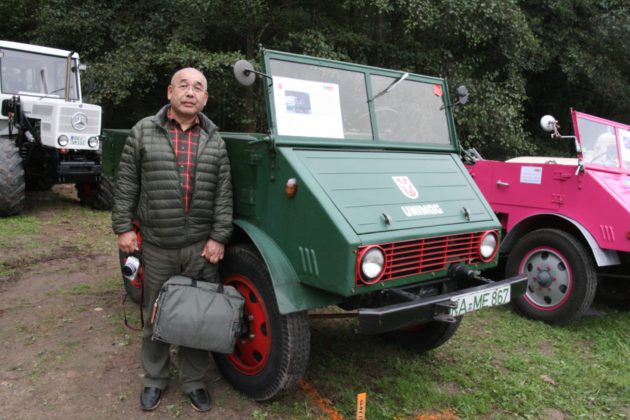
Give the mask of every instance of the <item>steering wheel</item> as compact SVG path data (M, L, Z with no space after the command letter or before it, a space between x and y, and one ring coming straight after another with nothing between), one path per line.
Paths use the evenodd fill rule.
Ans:
M603 152L598 154L591 159L590 159L589 163L600 164L606 166L617 166L616 159L614 158L615 154L609 151L605 151Z

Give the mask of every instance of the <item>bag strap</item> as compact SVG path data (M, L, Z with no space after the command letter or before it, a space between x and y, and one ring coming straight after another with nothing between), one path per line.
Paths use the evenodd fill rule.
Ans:
M200 281L206 281L203 277L203 272L206 266L206 264L210 263L204 258L205 262L199 272L196 276L192 277L192 287L197 287L197 282ZM223 294L224 292L224 286L221 278L217 273L217 279L218 287L215 293L219 293Z

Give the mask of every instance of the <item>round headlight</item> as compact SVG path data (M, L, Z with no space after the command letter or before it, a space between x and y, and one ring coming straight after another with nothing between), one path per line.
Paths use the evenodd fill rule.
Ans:
M88 146L92 148L97 148L99 144L99 138L97 137L90 137L88 140Z
M68 145L69 141L68 137L65 135L60 135L58 138L58 142L59 146L64 147Z
M383 273L385 264L385 257L383 252L378 246L367 250L363 255L360 262L361 276L362 281L367 284L373 284L378 281Z
M494 232L487 232L482 238L480 243L479 252L480 256L483 261L490 261L495 255L497 250L498 240L497 234Z

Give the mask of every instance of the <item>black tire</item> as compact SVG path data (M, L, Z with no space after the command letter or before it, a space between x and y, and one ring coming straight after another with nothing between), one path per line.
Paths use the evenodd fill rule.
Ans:
M18 148L9 140L0 138L0 216L10 216L19 214L24 209L25 193L25 185L24 170Z
M137 304L142 304L142 289L133 285L122 273L122 269L124 265L128 255L119 250L119 260L124 288L126 293L133 302ZM137 275L139 279L141 285L142 283L143 270L140 267Z
M510 277L522 272L529 276L526 293L515 299L515 305L520 312L530 318L541 320L549 324L563 325L577 320L588 310L594 300L597 284L597 277L592 258L580 241L573 236L563 231L554 229L538 229L520 239L510 253L506 265L506 276Z
M464 316L455 317L456 323L448 323L435 321L408 327L382 334L383 338L396 344L405 349L421 353L434 349L440 346L450 339L456 332Z
M98 183L78 183L75 185L78 197L82 205L91 207L97 210L111 210L113 206L113 183L106 177L102 177Z
M224 261L220 265L221 278L226 283L236 287L245 297L245 314L251 317L247 334L237 340L235 351L231 354L212 353L219 370L228 382L238 390L257 401L266 401L274 398L293 386L303 377L308 363L310 348L310 329L307 313L302 312L280 315L270 276L265 264L259 255L250 246L233 246L226 249Z
M610 278L600 277L598 283L596 295L596 299L597 301L606 305L617 309L626 310L630 310L630 282L628 279Z

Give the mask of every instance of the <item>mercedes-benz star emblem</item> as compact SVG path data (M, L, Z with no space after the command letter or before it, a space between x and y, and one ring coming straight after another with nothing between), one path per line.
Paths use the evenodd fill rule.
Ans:
M87 117L84 113L78 112L72 116L71 124L72 123L73 128L79 131L86 129L88 124L88 119Z

